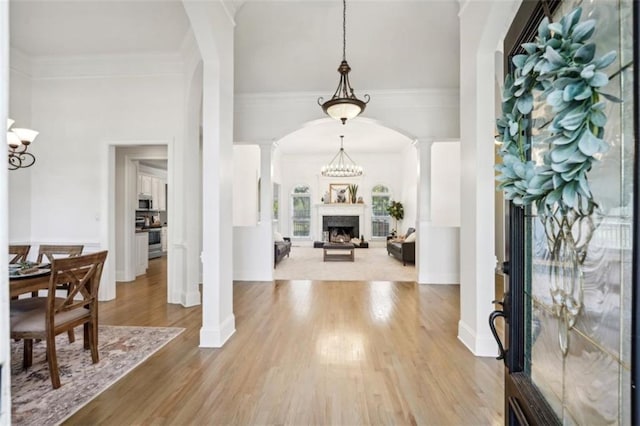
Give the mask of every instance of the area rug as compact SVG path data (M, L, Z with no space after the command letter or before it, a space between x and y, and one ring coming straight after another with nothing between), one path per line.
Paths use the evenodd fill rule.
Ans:
M278 280L329 280L352 281L405 281L416 282L417 276L415 265L411 264L404 266L402 262L386 253L386 248L376 247L356 249L354 262L346 261L323 261L323 248L318 248L292 246L290 256L282 259L277 265L274 272L274 278Z
M12 342L11 367L12 423L16 425L58 425L181 333L183 328L108 326L100 325L99 330L99 349L100 361L92 365L90 351L83 351L82 327L75 329L76 339L75 343L69 343L67 334L63 333L55 338L62 386L56 390L52 388L45 354L47 345L43 341L33 344L33 365L26 371L22 369L23 342Z

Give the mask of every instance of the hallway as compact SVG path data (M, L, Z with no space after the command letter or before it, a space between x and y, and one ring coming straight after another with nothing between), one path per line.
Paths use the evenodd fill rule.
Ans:
M459 315L458 286L420 286L408 283L313 281L277 281L273 284L235 283L234 303L237 331L222 350L197 348L201 317L200 307L188 308L166 304L164 258L151 261L148 274L131 283L118 284L117 300L100 304L100 323L117 325L178 326L188 328L180 336L69 419L67 424L139 424L143 423L196 424L502 424L503 364L491 358L476 358L455 338Z

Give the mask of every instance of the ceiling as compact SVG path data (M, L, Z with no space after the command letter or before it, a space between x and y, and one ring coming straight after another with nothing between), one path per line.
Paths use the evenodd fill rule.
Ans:
M456 0L360 0L347 3L347 36L346 56L352 69L350 76L352 85L359 97L371 90L397 90L443 88L457 88L459 84L459 29L457 16L459 5ZM342 54L342 2L338 0L275 1L271 0L236 0L232 6L236 9L235 50L235 93L319 92L331 96L338 82L338 67ZM190 29L190 25L180 0L96 0L90 1L10 0L11 46L32 57L135 54L150 53L177 53ZM348 152L392 152L412 142L401 134L360 117L343 126L330 120L318 120L283 138L278 144L285 153L337 152L340 134L345 133L345 147Z
M34 0L10 0L10 45L30 56L65 56L127 54L151 52L177 52L189 28L189 22L180 1L168 0L159 1L141 0L118 1L114 0L80 1Z
M168 161L166 160L155 160L145 159L139 161L139 164L149 167L166 171L168 167Z

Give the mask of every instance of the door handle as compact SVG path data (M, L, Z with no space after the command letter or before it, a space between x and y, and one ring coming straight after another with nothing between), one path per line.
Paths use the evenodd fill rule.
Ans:
M506 351L499 337L495 326L495 322L496 318L501 317L506 318L504 311L500 310L494 310L489 316L489 325L492 333L498 345L499 351L499 356L495 359L502 360L506 362L505 358L506 356ZM497 302L501 304L501 302Z

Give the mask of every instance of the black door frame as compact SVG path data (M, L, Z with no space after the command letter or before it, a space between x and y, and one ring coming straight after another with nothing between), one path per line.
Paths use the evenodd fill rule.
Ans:
M505 219L508 238L505 240L507 258L502 270L507 276L503 305L505 321L505 345L507 349L503 354L505 363L505 424L512 425L539 424L552 425L561 423L541 393L531 381L525 364L524 349L526 343L525 324L525 233L526 217L529 211L509 203ZM633 71L634 111L634 184L633 249L632 303L631 358L631 423L640 425L640 362L640 228L638 224L640 210L640 83L638 66L634 66ZM521 43L533 40L537 32L537 28L544 16L550 16L560 4L562 0L524 0L505 38L504 45L504 69L506 74L512 70L511 58L520 52ZM640 46L639 42L640 26L640 1L633 0L633 28L634 65L640 60Z
M632 339L631 346L632 350L631 365L631 423L635 425L640 424L640 393L638 389L640 382L640 289L640 228L638 221L640 210L640 93L639 69L640 51L639 37L640 33L640 3L636 0L633 3L633 48L634 108L634 189L633 197L634 201L633 218L633 249L632 258L633 265L632 278L633 282L632 289Z

